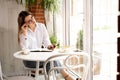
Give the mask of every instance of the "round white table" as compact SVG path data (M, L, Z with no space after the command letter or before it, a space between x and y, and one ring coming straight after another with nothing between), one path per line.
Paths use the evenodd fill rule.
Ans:
M49 52L50 51L46 52L48 51L44 52L28 52L28 54L24 54L24 51L19 51L15 52L13 56L18 59L30 61L36 61L37 62L36 65L36 69L35 80L38 80L39 72L39 63L40 61L44 61L48 59L47 58L53 55L57 54L59 53L55 51Z
M14 53L14 55L13 55L15 58L17 58L17 59L21 59L21 60L27 60L27 61L36 61L38 63L36 64L36 74L35 74L35 80L38 80L38 76L39 76L39 63L40 61L46 61L50 57L54 55L64 54L60 52L55 50L55 51L52 51L52 52L47 52L47 51L46 52L31 52L29 51L28 54L23 54L24 51L18 51ZM64 52L65 54L73 54L73 53L77 53L77 52ZM82 52L84 54L84 52ZM79 53L79 52L78 53ZM81 53L81 52L80 52Z

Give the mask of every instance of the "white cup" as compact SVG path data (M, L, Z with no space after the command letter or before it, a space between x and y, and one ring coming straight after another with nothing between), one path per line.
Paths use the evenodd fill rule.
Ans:
M23 52L23 54L27 55L27 53L28 55L30 51L28 49L24 49Z

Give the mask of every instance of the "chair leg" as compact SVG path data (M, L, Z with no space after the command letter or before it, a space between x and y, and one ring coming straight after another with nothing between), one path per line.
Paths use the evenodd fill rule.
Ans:
M29 69L28 74L28 76L31 76L31 71Z

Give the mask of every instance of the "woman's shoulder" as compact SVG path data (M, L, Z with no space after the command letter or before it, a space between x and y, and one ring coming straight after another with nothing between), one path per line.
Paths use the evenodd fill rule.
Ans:
M38 28L44 29L45 27L46 26L42 23L36 23Z
M46 26L42 23L37 23L39 22L35 23L39 26Z

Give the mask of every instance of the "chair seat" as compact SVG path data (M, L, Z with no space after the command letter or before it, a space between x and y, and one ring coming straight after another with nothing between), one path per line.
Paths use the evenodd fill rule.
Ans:
M7 80L34 80L34 78L33 77L25 76L16 76L14 77L8 77Z

